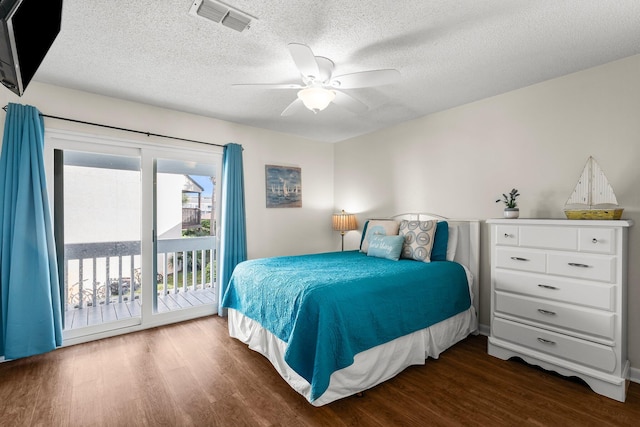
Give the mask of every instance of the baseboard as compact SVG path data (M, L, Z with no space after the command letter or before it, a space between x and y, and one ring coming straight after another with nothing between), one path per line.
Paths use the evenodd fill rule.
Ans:
M488 336L490 335L490 325L480 324L478 326L479 332L481 335Z
M640 369L631 367L629 370L629 380L636 383L640 383Z

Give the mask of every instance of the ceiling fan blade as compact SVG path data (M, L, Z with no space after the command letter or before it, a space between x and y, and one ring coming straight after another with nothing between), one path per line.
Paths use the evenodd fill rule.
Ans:
M297 98L293 101L293 102L286 107L285 110L282 111L281 116L289 116L295 114L295 113L303 110L306 108L303 103L301 99Z
M292 57L299 71L304 77L316 79L320 76L319 66L313 53L309 47L303 44L291 43L288 46Z
M254 84L232 84L232 86L237 87L257 88L264 89L301 89L305 86L298 84L293 83L289 84L267 84L258 83Z
M318 56L315 57L319 70L318 80L322 83L328 83L331 79L334 68L334 62L327 58Z
M345 89L368 87L390 84L396 82L400 76L400 71L393 69L383 69L379 70L373 70L346 74L334 77L331 81L331 85L336 88Z
M333 101L336 104L356 114L360 114L365 112L369 109L367 105L347 94L343 92L335 90L336 95Z

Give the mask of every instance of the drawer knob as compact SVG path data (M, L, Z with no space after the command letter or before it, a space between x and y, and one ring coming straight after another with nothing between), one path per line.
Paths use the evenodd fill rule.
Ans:
M504 237L507 238L511 237L511 235L507 233L504 233Z
M558 288L553 286L541 284L537 284L539 285L537 286L545 289L554 290L558 290Z
M578 263L569 262L568 265L575 267L585 268L589 268L590 266L586 264Z
M514 256L510 258L513 260L520 261L528 261L530 260L525 258L519 257Z
M541 314L553 316L551 315L556 315L556 313L554 312L542 309L538 309L538 313L539 311Z
M557 344L553 341L538 337L537 340L541 343L549 345L553 345Z
M596 244L597 242L598 244L598 240L595 238L593 238L592 241L592 243Z

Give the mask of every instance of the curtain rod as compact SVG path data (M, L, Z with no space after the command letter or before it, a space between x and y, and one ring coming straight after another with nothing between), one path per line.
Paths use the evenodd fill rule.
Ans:
M220 147L224 147L224 145L214 143L195 140L152 133L125 128L113 126L90 122L72 119L63 117L48 115L40 113L40 116L48 118L55 119L77 123L84 124L118 130L141 134L148 136L148 137L153 136L184 141ZM6 112L7 108L6 104L2 109Z

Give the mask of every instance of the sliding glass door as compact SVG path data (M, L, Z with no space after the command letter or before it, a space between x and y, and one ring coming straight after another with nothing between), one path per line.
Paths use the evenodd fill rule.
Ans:
M64 242L62 294L64 303L64 328L71 330L120 321L118 326L138 324L141 313L140 305L141 283L141 231L141 181L140 158L134 150L128 156L69 150L55 150L56 166L61 173L56 175L56 195L61 198L56 204L55 216L62 226L62 233L55 238Z
M79 342L215 313L217 297L216 274L217 268L218 184L222 149L204 146L178 149L55 131L45 131L45 158L54 214L63 304L65 341Z
M156 243L155 248L156 272L155 311L160 313L213 304L217 301L214 289L216 266L216 228L217 224L216 205L216 168L214 164L163 158L156 160Z

